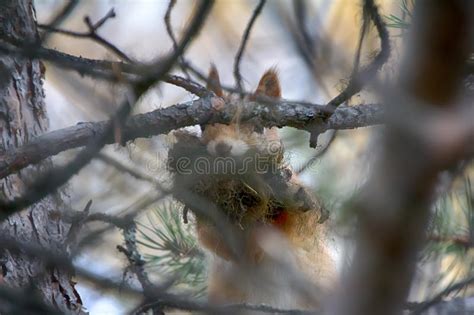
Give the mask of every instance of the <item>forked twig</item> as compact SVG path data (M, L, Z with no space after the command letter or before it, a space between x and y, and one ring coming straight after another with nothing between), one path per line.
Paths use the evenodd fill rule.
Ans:
M54 25L50 25L38 24L38 27L44 29L48 31L79 38L88 38L94 41L103 46L107 49L111 51L116 55L122 60L131 63L134 61L115 45L105 39L96 32L110 19L115 17L117 17L113 8L107 12L107 14L100 19L96 23L92 23L92 22L89 16L84 16L84 21L88 28L88 32L78 32L60 29Z
M107 123L104 133L80 152L71 162L63 166L49 170L40 175L28 188L24 194L11 200L4 200L0 201L0 208L2 208L1 218L3 219L12 214L37 202L63 185L74 175L87 165L107 142L117 125L121 128L132 108L134 100L126 99L116 112L113 119ZM205 20L213 4L213 1L202 1L197 9L189 26L180 44L176 50L169 55L157 61L155 64L156 69L151 69L135 87L137 98L147 91L156 82L160 81L163 77L171 68L180 55L183 53L190 42L199 31Z

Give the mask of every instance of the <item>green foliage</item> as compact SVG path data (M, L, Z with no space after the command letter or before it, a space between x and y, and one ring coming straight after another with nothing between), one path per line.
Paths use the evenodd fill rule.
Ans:
M138 239L138 243L144 247L147 253L143 255L148 270L173 279L177 289L196 296L202 296L206 289L206 262L204 252L200 249L195 235L192 229L194 224L183 224L181 216L183 210L181 205L173 202L168 202L151 212L147 217L148 223L139 225L138 230L139 234Z
M389 27L402 30L407 30L410 28L412 16L412 11L414 3L414 0L400 0L400 3L401 17L392 14L384 16L387 21L386 25Z
M454 189L439 198L434 209L434 215L428 233L429 242L423 252L422 262L426 262L433 259L437 259L441 261L445 258L449 258L448 263L445 267L441 269L437 280L446 283L452 283L463 278L471 276L474 269L474 208L473 187L469 176L466 176L460 186L460 188Z

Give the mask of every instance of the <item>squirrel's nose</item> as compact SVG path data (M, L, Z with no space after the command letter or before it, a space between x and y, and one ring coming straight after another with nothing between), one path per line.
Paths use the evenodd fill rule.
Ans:
M230 153L232 149L232 145L221 141L215 145L215 151L217 155L221 156L225 156L230 155Z

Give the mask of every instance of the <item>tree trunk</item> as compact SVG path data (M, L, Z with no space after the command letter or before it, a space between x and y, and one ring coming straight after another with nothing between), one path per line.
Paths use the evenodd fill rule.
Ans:
M44 76L44 68L40 61L29 61L17 59L13 56L0 55L0 142L4 151L23 145L32 139L48 130L48 121L45 107L42 80ZM21 290L18 292L26 292L24 306L0 294L0 312L21 314L34 312L31 305L29 310L24 308L35 294L45 302L64 312L81 313L81 300L71 280L72 275L56 268L46 266L38 259L16 254L2 249L0 244L0 283ZM56 193L45 198L41 201L17 214L11 216L0 224L0 231L2 235L59 252L66 250L66 237L70 226L59 220L59 212L63 208L62 193ZM0 0L0 34L24 41L34 41L38 39L35 13L32 0ZM38 172L51 166L51 161L47 160L40 164L23 170L0 181L1 185L0 197L10 199L25 192L26 184L32 180Z

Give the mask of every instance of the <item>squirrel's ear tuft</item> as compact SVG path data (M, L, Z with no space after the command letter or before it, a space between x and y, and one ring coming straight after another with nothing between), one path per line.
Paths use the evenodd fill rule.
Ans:
M275 68L270 68L272 69L267 70L261 78L259 82L258 86L255 92L255 96L267 96L273 98L281 98L281 89L278 74Z
M214 64L211 64L211 66L209 72L207 84L207 89L213 91L217 96L222 97L223 93L222 89L218 72Z

